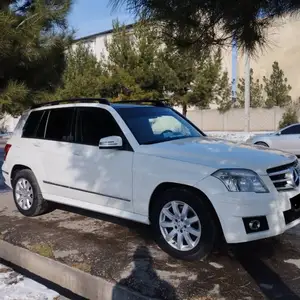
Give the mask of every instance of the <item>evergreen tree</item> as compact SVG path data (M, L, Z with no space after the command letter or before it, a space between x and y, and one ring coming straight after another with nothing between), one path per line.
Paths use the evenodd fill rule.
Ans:
M181 105L183 114L185 115L188 107L195 106L201 109L208 108L210 103L216 100L216 96L218 92L221 93L222 86L217 86L222 75L221 68L221 49L217 50L216 53L209 53L208 51L204 51L197 56L190 55L188 51L182 52L177 51L171 47L166 53L165 62L166 60L168 71L165 73L169 74L169 78L166 78L166 90L172 93L171 99L174 105Z
M193 58L187 53L181 53L177 51L172 48L167 47L163 59L166 63L165 82L165 87L168 97L173 105L182 106L182 113L186 115L188 106L190 106L191 102L199 101L198 97L193 93L194 84L197 74L197 67ZM198 82L198 86L201 82L199 77Z
M125 26L120 26L119 22L115 22L112 38L106 45L108 56L106 65L109 76L107 83L113 99L144 99L148 98L157 99L163 96L164 86L162 76L163 62L160 61L161 53L161 44L155 27L147 24L137 23L131 31L126 30Z
M51 98L62 99L86 97L101 97L105 90L105 80L106 76L104 68L91 51L88 47L82 44L78 44L74 49L70 49L66 57L66 67L63 73L62 78L62 82L56 92Z
M66 17L71 5L71 0L55 0L51 1L37 0L23 0L25 1L12 0L12 1L0 1L0 101L1 111L17 115L34 101L41 98L41 95L48 92L53 92L59 83L64 69L64 54L65 46L70 42L70 36L67 27Z
M298 106L290 105L286 108L286 109L284 113L280 122L279 123L279 129L281 129L293 124L298 123L298 119L297 112L298 111L300 110L296 107Z
M228 72L223 72L223 74L220 78L217 84L216 101L217 104L219 104L218 110L222 113L224 113L229 110L233 106L232 97L232 92L231 85L229 81L229 79Z
M280 69L278 62L274 61L272 68L273 69L272 73L269 78L264 77L263 79L265 84L265 90L267 97L266 102L265 104L267 108L271 108L275 106L283 107L290 103L291 101L291 97L289 94L292 88L288 83L288 79L284 76L284 73L282 69Z
M145 18L157 21L163 26L162 31L166 39L173 41L176 46L180 48L188 48L196 54L212 46L230 44L233 37L242 48L254 52L257 45L261 46L265 45L267 38L267 28L272 25L274 19L299 12L300 8L300 2L297 0L273 1L265 0L246 0L242 1L228 0L174 0L170 1L152 0L109 0L114 8L124 4L127 9L137 15L141 15Z
M264 105L264 99L263 95L264 87L262 83L261 83L259 79L254 80L254 72L252 68L250 71L250 107L254 108L261 107ZM238 85L237 98L239 106L243 108L244 107L245 97L245 79L240 77Z

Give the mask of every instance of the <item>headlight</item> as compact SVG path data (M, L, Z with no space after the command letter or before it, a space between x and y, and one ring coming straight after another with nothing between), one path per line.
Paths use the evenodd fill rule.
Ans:
M230 192L247 192L264 193L268 193L269 191L260 178L256 173L250 170L238 169L225 169L223 170L219 170L211 175L215 177L222 181L223 183Z

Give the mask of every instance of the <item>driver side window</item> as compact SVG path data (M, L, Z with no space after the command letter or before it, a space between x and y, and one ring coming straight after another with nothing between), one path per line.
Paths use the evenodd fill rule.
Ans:
M94 146L98 146L100 139L106 137L115 135L119 136L122 135L122 132L118 125L111 114L107 111L103 109L99 108L89 107L81 107L77 109L76 134L76 143Z
M287 129L282 130L281 133L283 135L298 134L300 134L300 124L299 124L292 126L287 128Z

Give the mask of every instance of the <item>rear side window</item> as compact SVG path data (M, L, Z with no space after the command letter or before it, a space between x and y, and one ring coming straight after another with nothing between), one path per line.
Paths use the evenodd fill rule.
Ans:
M35 138L37 129L40 123L40 121L43 115L44 111L40 111L32 111L29 116L23 128L23 132L22 137L27 138Z
M285 135L294 134L300 134L300 125L295 125L293 126L292 126L284 130L282 130L281 134Z
M74 141L74 137L72 133L72 127L74 115L74 108L57 108L59 109L54 109L50 110L48 119L46 132L45 137L45 139L50 140L67 142L71 142Z

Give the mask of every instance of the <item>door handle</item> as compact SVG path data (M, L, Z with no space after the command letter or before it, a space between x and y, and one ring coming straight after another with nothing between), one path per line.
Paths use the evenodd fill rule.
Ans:
M73 154L76 156L82 156L81 152L74 151Z

